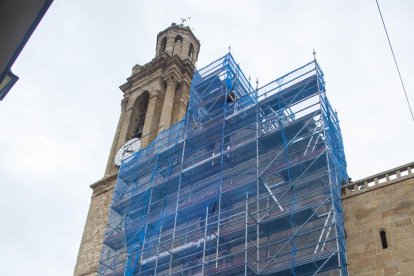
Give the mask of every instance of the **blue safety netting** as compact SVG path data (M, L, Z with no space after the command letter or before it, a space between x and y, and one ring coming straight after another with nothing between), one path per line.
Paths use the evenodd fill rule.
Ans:
M99 266L99 275L284 275L347 274L343 220L340 191L341 185L347 181L346 163L337 113L332 110L326 95L323 74L315 60L258 89L253 88L231 55L228 54L195 72L191 87L189 106L184 119L161 134L145 148L136 153L131 159L121 165L114 193Z

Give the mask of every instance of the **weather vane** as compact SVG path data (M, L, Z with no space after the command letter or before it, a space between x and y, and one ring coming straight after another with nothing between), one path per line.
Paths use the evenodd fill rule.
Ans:
M313 51L314 60L316 60L316 53L314 48Z
M184 25L184 21L185 23L186 21L191 19L191 17L186 17L188 18L183 18L179 19L181 20L181 25Z
M229 54L231 51L231 45L229 43L228 50Z

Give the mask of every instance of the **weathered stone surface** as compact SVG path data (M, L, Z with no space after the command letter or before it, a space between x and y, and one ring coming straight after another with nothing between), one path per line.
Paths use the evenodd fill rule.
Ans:
M347 235L347 254L349 273L351 275L414 275L414 181L414 175L408 166L408 173L404 177L400 176L393 180L388 180L380 184L378 182L374 185L365 188L365 190L359 190L352 188L353 192L344 195L342 201L345 219L345 228ZM383 249L380 236L380 230L385 230L388 246L388 248Z
M182 119L185 113L189 97L190 85L199 51L201 45L189 28L173 25L157 35L156 58L142 66L136 65L126 83L120 87L124 94L120 118L110 153L104 179L92 185L93 193L74 274L78 276L89 276L96 275L110 206L118 168L113 163L116 151L129 139L134 131L131 126L137 119L134 114L142 114L135 109L144 107L136 104L142 94L148 91L149 97L143 130L142 146L147 146L157 135L159 127L164 123L164 129ZM401 171L402 167L379 174L348 185L343 190L343 205L347 238L347 255L350 275L414 275L414 186L413 164L405 166L407 174L402 176ZM387 232L388 248L383 250L379 233L382 229ZM320 275L330 275L328 272ZM169 86L166 82L174 83ZM175 80L171 82L171 75Z
M108 212L112 197L114 187L116 179L116 175L113 175L102 180L92 185L93 193L85 226L76 264L75 268L74 275L78 276L91 275L95 275L98 268L100 254L102 247L102 243L108 218Z
M174 24L157 35L156 57L145 65L135 65L132 70L132 74L120 88L125 95L121 105L121 113L110 152L104 178L91 186L93 193L85 227L75 269L75 276L95 275L98 269L103 240L109 213L110 206L118 168L114 163L115 154L122 145L134 136L136 132L134 128L143 121L142 138L142 147L146 147L157 135L160 126L164 121L163 130L167 129L173 124L183 118L189 97L189 89L200 47L200 43L194 35L189 27ZM148 95L147 104L143 104L141 95Z
M162 130L167 129L171 126L172 114L172 113L177 86L177 82L173 76L171 76L166 80L167 84L166 92L164 98L162 110L160 116L160 123L159 121L160 127L158 132L159 134Z
M200 47L200 43L194 35L189 27L185 27L182 25L178 25L173 23L170 27L163 31L159 33L157 37L156 56L160 55L165 52L171 55L177 55L183 60L187 59L191 61L194 65L197 60ZM166 43L163 45L165 39ZM181 36L182 42L180 39Z

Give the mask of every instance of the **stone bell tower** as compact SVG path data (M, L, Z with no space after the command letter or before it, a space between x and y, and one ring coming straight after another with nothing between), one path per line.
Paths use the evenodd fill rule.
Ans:
M135 65L132 69L132 75L127 78L127 82L120 87L124 95L121 105L121 112L108 160L104 177L90 186L93 192L75 269L75 275L95 275L98 269L100 253L101 253L103 237L108 218L108 212L117 176L118 167L114 162L115 155L121 146L131 139L136 138L140 139L141 147L145 147L162 131L167 129L184 117L189 97L190 87L200 47L200 43L188 26L173 23L172 25L157 35L156 52L155 58L144 65Z

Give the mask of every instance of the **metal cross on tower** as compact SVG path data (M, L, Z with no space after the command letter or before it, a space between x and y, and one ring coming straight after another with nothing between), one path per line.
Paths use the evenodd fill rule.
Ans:
M190 20L191 18L192 17L188 17L186 18L180 18L181 22L181 25L184 25L184 22L188 20L186 19Z

